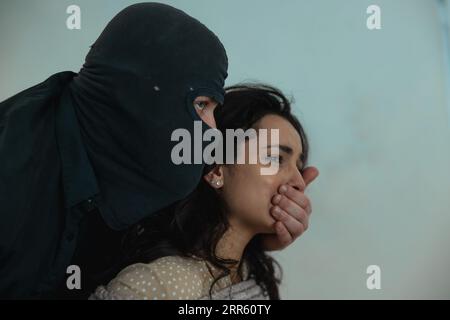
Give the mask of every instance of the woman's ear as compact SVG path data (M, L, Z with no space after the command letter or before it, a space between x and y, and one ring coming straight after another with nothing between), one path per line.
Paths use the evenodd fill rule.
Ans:
M207 174L203 177L208 184L212 187L216 189L218 189L222 187L224 183L223 167L221 165L217 165Z

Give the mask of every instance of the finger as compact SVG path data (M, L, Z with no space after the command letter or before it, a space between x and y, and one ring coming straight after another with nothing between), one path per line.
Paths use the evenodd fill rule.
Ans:
M286 212L279 207L278 206L274 206L271 211L273 217L283 224L288 231L292 237L294 239L301 235L308 227L308 219L303 218L302 221L300 221L291 216Z
M272 201L271 201L273 205L279 205L285 210L294 213L300 209L301 209L300 203L295 202L288 198L286 195L282 194L276 194L276 195L272 197ZM301 199L302 203L304 202L306 206L306 204L307 204L305 200ZM303 197L299 196L299 199Z
M319 176L319 172L317 168L312 166L311 166L302 170L302 174L304 181L307 187L311 182L312 182Z
M282 193L282 190L280 186L279 191L282 195L287 197L295 203L301 207L309 214L312 212L312 207L311 202L307 196L302 192L289 185L283 185L286 187L286 191Z
M282 195L278 195L280 200L277 201L273 203L273 207L270 209L274 210L277 206L279 207L286 212L296 219L299 220L303 219L303 216L308 216L306 210L301 207L293 201L286 197Z
M294 240L289 232L282 222L277 222L275 226L276 233L280 243L283 247L285 247L292 243Z
M279 201L277 205L283 210L290 215L296 219L300 221L306 217L307 218L309 216L305 209L300 206L299 205L288 198L284 196L281 196L281 200Z

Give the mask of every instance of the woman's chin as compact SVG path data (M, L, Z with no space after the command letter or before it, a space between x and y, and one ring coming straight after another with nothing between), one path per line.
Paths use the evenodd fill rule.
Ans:
M275 229L275 225L276 221L268 212L268 215L262 222L259 227L259 233L270 234L276 233Z

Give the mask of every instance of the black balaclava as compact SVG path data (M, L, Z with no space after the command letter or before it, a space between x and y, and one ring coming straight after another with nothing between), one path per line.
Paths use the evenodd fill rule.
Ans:
M200 22L181 11L170 6L156 3L142 3L127 7L113 18L93 45L86 58L84 66L70 84L70 91L79 123L81 135L96 176L101 194L97 204L104 219L111 228L119 230L132 224L185 196L193 190L201 178L203 164L191 164L175 165L171 159L172 147L179 142L171 140L172 132L178 128L185 128L191 133L192 143L194 136L194 120L201 120L193 107L193 100L198 96L208 96L223 104L223 88L227 73L227 58L225 50L218 38ZM202 122L202 131L210 127Z

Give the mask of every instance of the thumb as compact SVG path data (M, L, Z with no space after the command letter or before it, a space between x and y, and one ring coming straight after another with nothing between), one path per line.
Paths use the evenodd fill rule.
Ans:
M305 168L302 172L303 178L306 185L307 186L316 179L319 175L319 171L316 167L312 166Z

